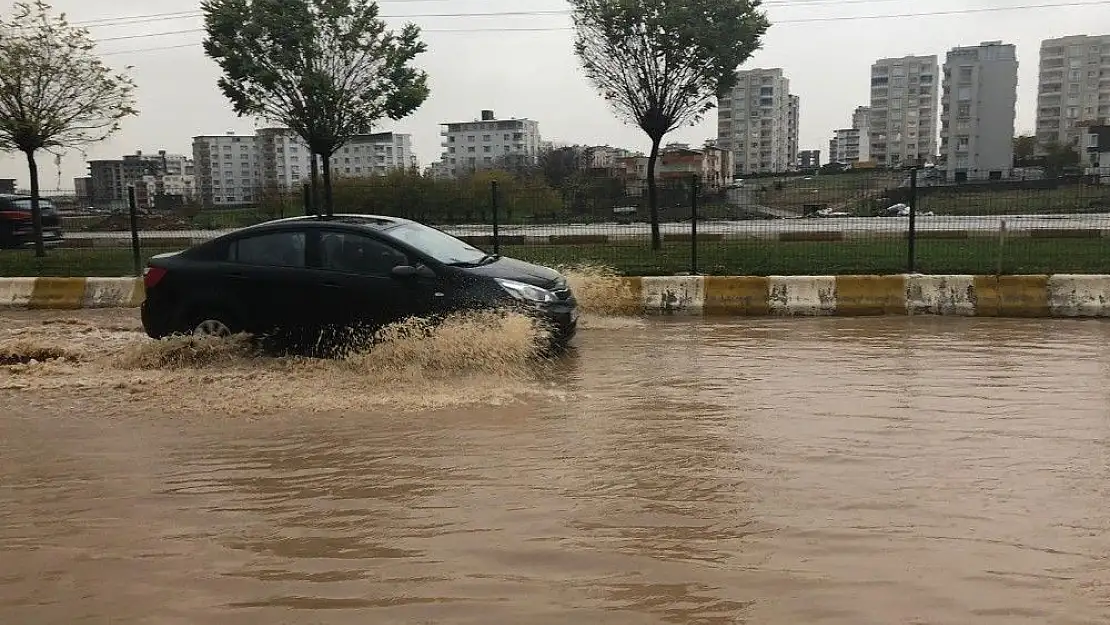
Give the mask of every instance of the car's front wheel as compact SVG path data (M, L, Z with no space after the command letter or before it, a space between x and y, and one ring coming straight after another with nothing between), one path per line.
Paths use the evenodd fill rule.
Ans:
M199 338L228 338L239 332L238 327L233 318L224 311L208 311L190 315L184 329L187 333Z

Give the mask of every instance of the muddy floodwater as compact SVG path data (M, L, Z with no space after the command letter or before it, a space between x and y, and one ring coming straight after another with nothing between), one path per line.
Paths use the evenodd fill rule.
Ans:
M143 345L133 314L103 313L1 314L10 351L60 344L62 352L0 368L0 623L274 624L461 623L1043 624L1110 623L1110 325L1100 322L917 318L699 321L589 319L574 353L535 372L523 371L515 357L441 360L407 347L384 359L338 363L272 362L229 354L160 356ZM512 331L502 328L473 343L490 352Z

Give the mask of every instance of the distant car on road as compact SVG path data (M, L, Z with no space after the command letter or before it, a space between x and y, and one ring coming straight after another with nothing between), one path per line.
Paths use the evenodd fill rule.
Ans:
M891 217L908 217L911 212L911 208L906 204L902 203L898 203L887 208L883 213L884 216ZM916 216L936 216L932 211L924 211L916 210Z
M553 269L490 254L444 232L410 220L366 215L342 215L333 217L300 217L273 221L237 230L183 251L152 257L145 272L146 298L141 311L144 330L154 339L176 334L227 336L241 332L282 340L319 337L321 332L339 328L378 328L409 317L434 317L458 311L511 307L535 316L549 325L555 346L565 346L577 332L578 306L564 276Z
M32 217L31 196L26 195L0 194L0 248L16 248L28 246L34 242L34 233ZM43 239L48 246L60 243L63 237L58 210L51 201L40 198L39 202L42 215Z

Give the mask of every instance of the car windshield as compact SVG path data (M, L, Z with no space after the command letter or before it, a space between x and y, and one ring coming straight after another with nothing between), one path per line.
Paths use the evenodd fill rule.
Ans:
M486 253L454 237L436 229L416 223L405 223L387 230L391 236L423 252L436 260L445 264L468 264L479 263L487 257Z
M12 202L13 207L17 210L24 211L31 211L32 209L30 198L14 200ZM54 208L53 204L48 201L40 199L39 203L42 210L50 210Z

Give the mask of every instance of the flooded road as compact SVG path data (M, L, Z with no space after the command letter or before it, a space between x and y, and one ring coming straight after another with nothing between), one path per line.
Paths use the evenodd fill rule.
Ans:
M522 623L829 624L1106 623L1110 618L1110 325L1096 322L920 318L699 321L590 320L576 353L535 375L380 375L314 365L222 362L157 369L102 361L94 353L136 349L135 320L116 313L6 314L4 326L67 345L73 361L0 368L0 623L272 624L277 623Z

